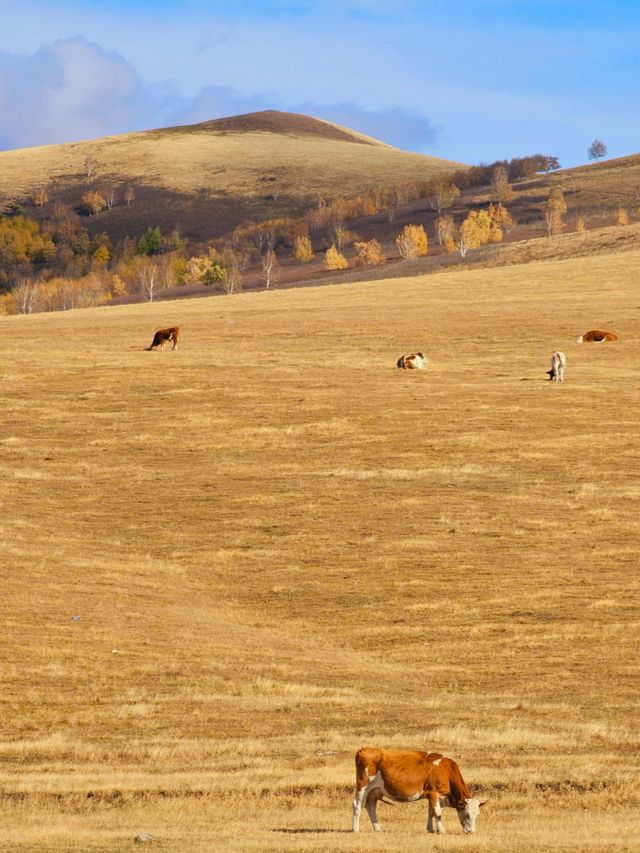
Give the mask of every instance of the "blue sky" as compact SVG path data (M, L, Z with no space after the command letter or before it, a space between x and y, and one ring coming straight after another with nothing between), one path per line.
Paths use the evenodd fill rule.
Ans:
M271 107L316 115L361 130L403 148L474 164L538 152L557 155L565 166L587 161L586 149L596 136L604 140L612 157L640 151L640 50L640 2L545 1L537 2L414 0L231 0L169 2L145 0L0 0L0 149L59 142L195 121Z

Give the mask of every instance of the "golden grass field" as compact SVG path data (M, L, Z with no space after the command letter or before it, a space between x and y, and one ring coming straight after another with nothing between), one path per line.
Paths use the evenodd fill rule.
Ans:
M309 129L302 132L296 123L297 115L274 112L273 129L260 129L263 113L252 114L254 128L250 122L234 131L219 130L215 121L189 126L137 132L85 141L20 149L0 152L0 193L8 198L20 197L39 187L60 186L83 178L87 156L96 161L94 182L126 181L188 194L204 191L238 197L263 194L274 186L262 183L267 176L275 176L282 193L290 197L301 196L358 194L376 186L422 180L451 171L461 165L448 160L406 152L360 134L317 119L307 118ZM344 138L333 137L339 131Z
M420 849L470 853L636 851L639 845L638 614L640 337L639 252L375 282L2 319L2 512L0 850L14 851L114 851L139 849L133 837L146 831L159 838L152 848L173 851L409 851ZM361 745L404 746L443 751L457 760L471 789L489 797L475 836L463 836L455 812L445 809L446 837L427 836L425 804L378 808L384 833L374 836L365 813L359 837L350 833L354 751ZM180 323L184 337L178 352L145 352L155 327ZM575 335L599 326L619 333L618 344L577 346ZM546 382L549 354L558 347L569 357L564 384ZM426 371L396 371L398 355L423 348L431 360Z

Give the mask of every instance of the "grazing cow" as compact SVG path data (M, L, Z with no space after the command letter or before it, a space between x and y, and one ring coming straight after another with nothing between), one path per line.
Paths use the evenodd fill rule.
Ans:
M377 801L411 802L423 799L428 800L427 832L445 833L441 815L441 806L456 808L460 822L465 833L473 833L480 808L486 801L473 798L455 761L438 753L428 753L414 750L363 748L356 753L356 790L353 802L353 831L358 833L361 808L365 805L375 832L380 830L376 812Z
M151 344L148 348L149 351L159 346L161 350L164 350L166 341L172 341L173 345L172 350L177 349L180 331L179 326L157 330L154 334L153 340Z
M577 338L577 343L590 342L618 341L618 336L614 333L601 330L590 330Z
M415 353L409 354L400 357L397 362L397 368L408 369L423 369L428 362L428 359L423 352L419 352Z
M547 372L550 380L563 382L564 370L566 363L566 357L564 353L559 351L554 351L551 356L551 369Z

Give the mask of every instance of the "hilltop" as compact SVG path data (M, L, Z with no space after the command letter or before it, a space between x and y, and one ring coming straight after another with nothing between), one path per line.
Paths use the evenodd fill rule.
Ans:
M426 180L462 167L452 161L405 152L364 135L313 117L270 110L190 125L124 134L87 141L0 152L0 203L15 200L27 206L29 215L40 219L51 215L57 203L75 209L84 193L113 187L119 199L113 208L85 221L91 232L106 231L114 242L128 235L138 236L151 226L167 232L177 228L193 242L226 234L243 221L299 214L317 197L346 196L416 180ZM47 191L49 200L41 209L28 203L37 189ZM132 186L136 199L128 206L121 200L126 185ZM87 174L87 161L93 165L92 175Z

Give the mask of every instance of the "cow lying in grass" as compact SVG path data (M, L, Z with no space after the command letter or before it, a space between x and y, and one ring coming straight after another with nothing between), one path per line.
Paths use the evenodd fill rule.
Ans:
M172 350L177 349L180 331L179 326L157 330L154 334L153 340L151 344L147 349L149 351L159 346L161 350L164 350L166 341L172 341L173 345Z
M408 369L423 369L428 362L428 359L423 352L419 352L401 356L397 362L397 368Z
M577 338L577 343L590 342L618 341L618 337L616 334L608 331L600 330L590 330Z
M474 798L463 779L457 763L439 753L428 753L414 750L363 748L356 753L356 790L353 802L353 831L358 833L361 808L364 803L375 831L380 831L376 810L378 800L407 803L423 799L428 801L427 832L445 833L441 815L442 806L456 808L464 833L474 833L480 807L487 801Z
M559 351L554 351L551 356L551 369L547 371L550 380L563 382L564 373L564 369L566 365L566 357L564 353Z

